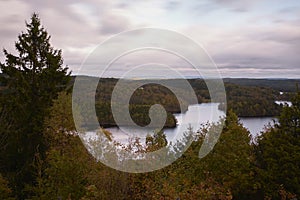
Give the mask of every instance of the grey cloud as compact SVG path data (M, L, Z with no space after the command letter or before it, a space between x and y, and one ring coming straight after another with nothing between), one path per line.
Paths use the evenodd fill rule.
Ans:
M52 37L51 42L55 48L59 48L63 50L65 63L75 70L89 53L82 50L86 48L100 43L111 35L133 27L134 21L132 22L126 17L129 7L137 1L123 1L89 0L85 1L75 0L56 0L50 1L28 0L17 2L28 5L29 10L16 6L11 11L7 10L4 14L0 14L0 26L1 48L13 49L15 40L20 32L25 30L25 20L28 20L33 11L39 13L43 24ZM251 69L259 71L265 70L276 75L281 70L286 70L294 75L297 70L300 72L299 68L300 58L298 54L300 51L300 20L299 7L294 8L288 6L278 11L278 13L273 13L268 16L261 16L248 12L250 17L255 18L252 22L241 25L237 24L236 27L226 27L222 29L218 27L202 27L197 24L193 25L199 28L191 28L187 31L193 32L195 37L204 38L212 57L222 70L228 73L235 70L241 74L244 70ZM252 2L247 1L223 0L196 1L180 2L176 0L170 0L160 5L169 14L174 10L182 9L190 18L201 15L213 14L219 10L224 9L233 12L237 15L241 12L246 12L254 8L260 2L256 0ZM92 8L90 14L94 20L94 24L89 22L86 18L73 10L72 7L76 3L82 3L87 5ZM262 19L272 23L267 25L255 24ZM1 0L1 4L5 4L13 1ZM3 59L3 55L0 55L0 59Z
M247 8L243 7L239 7L237 8L233 8L232 11L236 12L240 12L240 13L244 12L248 12L249 10Z
M130 25L128 20L125 18L124 17L112 14L105 14L107 15L102 15L101 20L101 30L100 28L101 33L106 34L115 34L125 30L128 29L129 25Z
M171 10L175 10L176 9L180 6L180 2L179 1L171 0L172 1L167 1L165 4L165 9Z
M64 56L66 62L73 62L74 59L80 63L84 56L67 50L68 45L69 46L77 48L83 47L92 42L91 40L97 40L98 33L87 26L83 20L70 9L69 5L76 1L60 1L58 4L53 1L43 1L29 0L23 3L30 9L26 9L16 6L14 8L14 12L6 12L13 14L7 15L2 14L0 20L1 30L0 28L1 48L6 48L9 52L14 52L14 43L17 39L18 34L26 30L25 21L29 21L32 13L36 12L40 15L42 23L52 37L51 40L52 45L56 48L63 49ZM1 55L1 61L3 61L3 55ZM19 13L17 15L13 13Z
M117 8L125 9L130 6L129 5L127 2L126 2L121 2L116 5Z
M226 9L230 11L239 13L246 12L250 11L256 4L260 2L259 0L246 1L228 0L212 0L203 4L204 3L198 4L197 9L202 9L207 12L210 12L221 9ZM196 1L199 2L201 1Z
M1 38L6 38L4 39L8 38L12 38L10 37L14 36L15 32L16 31L8 28L3 28L1 29L0 30L0 34Z
M0 35L5 41L5 38L10 37L13 35L17 36L16 33L17 30L21 25L22 22L24 25L25 20L24 19L20 20L22 17L19 15L17 15L13 14L13 15L2 17L4 18L0 19L0 27L1 27L0 31Z
M209 13L214 13L219 11L220 10L226 10L237 13L244 13L249 11L254 3L242 3L244 2L243 0L241 4L241 1L227 0L224 1L220 0L213 0L209 1L195 1L194 4L191 4L189 9L191 10L189 11L198 16L204 16L208 14Z
M267 41L271 41L279 43L282 43L290 45L294 45L294 44L299 42L300 40L300 31L296 32L295 32L283 31L279 29L275 29L271 31L261 32L257 33L251 36L250 36L249 40L250 39L263 42ZM290 31L292 31L291 29Z
M240 12L241 11L245 12L246 11L256 2L254 1L244 1L228 0L211 0L221 7L225 7L229 8L234 11Z
M271 65L273 66L269 65L264 65L260 64L256 65L250 64L252 65L247 64L249 65L235 65L229 64L226 64L222 65L218 65L218 68L221 69L233 69L231 70L238 69L257 69L274 70L278 70L291 69L289 68L293 69L293 67L292 66L288 66L278 65L277 66Z
M283 13L286 14L284 13L290 14L291 12L295 12L299 13L300 7L298 6L289 6L284 8L283 8L278 11L278 13Z
M8 25L16 24L20 23L20 19L23 20L21 15L17 14L11 14L11 15L3 17L1 20L1 23L4 24L10 24Z
M223 32L216 36L216 38L221 38L214 43L210 43L209 46L213 46L213 48L208 47L212 56L216 63L225 66L231 65L240 68L247 68L251 66L257 69L267 69L272 68L281 69L290 68L299 69L300 58L297 53L300 52L300 31L299 27L300 23L293 22L293 23L286 22L274 25L261 26L260 24L253 24L242 26L230 31L226 35L226 31ZM226 40L222 40L222 38L226 38Z

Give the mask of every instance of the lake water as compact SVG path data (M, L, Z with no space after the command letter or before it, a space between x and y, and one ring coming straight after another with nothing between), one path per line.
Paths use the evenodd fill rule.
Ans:
M276 104L280 105L284 105L291 106L292 104L292 102L288 101L275 101Z
M256 137L270 125L274 125L274 118L268 117L252 117L248 118L240 118L240 122L242 123L244 127L248 129L251 134L252 138L254 138Z
M185 113L175 114L174 115L177 120L177 127L175 128L164 129L168 141L175 141L181 138L184 131L187 131L188 127L192 127L194 131L199 129L202 124L209 122L219 122L220 117L224 116L224 112L219 110L218 109L218 103L201 103L203 104L190 105ZM107 130L111 132L115 140L124 143L128 143L128 138L133 137L137 137L141 138L141 142L144 142L147 135L153 133L153 131L145 130L142 128L127 128L120 127L122 128L113 127L115 128L107 128ZM254 138L258 135L264 130L264 127L270 123L272 124L273 118L267 117L258 117L256 118L240 118L240 122L250 131L252 138Z

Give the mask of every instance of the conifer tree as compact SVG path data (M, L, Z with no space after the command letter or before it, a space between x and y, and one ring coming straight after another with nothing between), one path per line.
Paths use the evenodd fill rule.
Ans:
M284 107L278 119L279 123L268 131L262 134L262 136L258 139L258 143L256 147L256 151L257 161L260 169L259 173L263 192L265 196L274 199L285 199L283 198L291 199L300 196L300 130L300 94L299 92L292 98L292 105Z
M31 169L33 160L36 153L43 156L46 150L47 146L44 142L42 131L43 131L44 120L47 115L52 104L52 100L56 98L58 93L65 89L70 77L68 72L68 68L63 66L62 52L53 48L50 43L50 37L47 32L42 26L38 15L34 13L31 18L30 22L26 24L27 30L18 36L18 40L15 44L17 55L13 55L4 49L5 62L0 64L0 69L3 74L1 81L6 90L1 96L1 111L0 116L5 114L6 118L1 118L1 124L7 125L8 123L9 127L0 129L0 134L1 140L5 140L6 145L1 150L0 164L2 174L6 174L8 179L14 187L12 189L18 193L18 197L23 199L27 196L21 193L25 184L33 184L34 176Z

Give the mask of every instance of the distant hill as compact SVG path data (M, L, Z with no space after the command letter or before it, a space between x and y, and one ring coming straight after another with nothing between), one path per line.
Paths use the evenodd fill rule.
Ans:
M270 88L278 91L287 92L294 92L296 91L296 87L297 83L300 87L300 79L273 79L268 79L242 78L225 78L223 79L224 83L231 83L242 86L253 86ZM96 78L98 77L83 76L79 76L82 78L86 78L87 80L92 78ZM71 85L73 84L76 77L77 76L72 76ZM109 78L105 78L108 80L112 80L116 81L119 79ZM197 78L191 78L188 80L197 80ZM0 79L3 75L1 72L0 74ZM0 80L0 87L3 86Z
M265 87L272 88L272 89L284 92L295 92L296 90L296 84L300 85L300 79L257 79L239 78L227 78L223 79L225 83L232 83L237 85L246 86L252 86Z
M276 116L280 113L281 107L274 102L280 100L289 101L292 94L296 89L296 84L300 84L300 79L258 79L236 78L225 78L224 82L227 98L227 108L234 110L239 117ZM139 124L144 125L148 123L148 111L150 106L156 104L160 104L165 107L169 117L168 123L167 127L172 127L176 125L175 121L172 117L171 113L177 113L181 111L177 98L169 89L159 85L153 84L149 84L141 90L136 90L132 95L130 102L130 111L135 116L133 116ZM96 110L99 118L102 122L106 122L102 126L107 127L114 126L114 123L110 107L112 91L113 91L118 79L110 78L100 78L96 93ZM197 95L198 103L210 102L210 95L205 82L203 79L188 79L189 82ZM184 110L186 110L190 104L189 100L190 94L181 87L181 84L175 86L178 89L182 89L181 93L186 97L181 99L184 105ZM82 87L85 89L89 88L90 82L91 80L98 81L98 77L81 76L77 76L84 85ZM128 88L133 82L137 82L142 80L127 80ZM72 76L70 87L74 84L76 76ZM0 94L4 91L0 82ZM225 105L219 105L219 109L225 109ZM174 81L171 79L164 79L163 82ZM285 92L283 94L279 92L279 91Z

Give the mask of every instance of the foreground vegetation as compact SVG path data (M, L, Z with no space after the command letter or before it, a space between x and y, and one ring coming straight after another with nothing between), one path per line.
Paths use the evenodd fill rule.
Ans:
M0 78L4 88L0 94L0 199L132 199L265 199L292 199L299 198L300 192L300 92L293 97L291 107L283 107L279 115L279 123L271 127L258 138L255 143L251 143L250 134L239 122L236 114L231 110L227 113L227 117L218 124L212 124L204 127L200 130L187 130L185 137L177 143L172 145L173 150L169 151L170 156L176 156L176 152L181 151L185 145L188 138L192 137L194 141L185 153L171 165L162 169L150 173L134 174L126 173L114 170L95 160L85 148L74 127L72 115L71 95L68 88L70 77L62 63L61 52L53 49L50 45L48 33L41 27L39 17L34 14L27 26L27 32L20 35L16 47L19 55L15 56L5 51L6 62L0 65L0 69L5 74ZM163 132L159 131L152 136L148 136L145 145L135 138L125 147L128 151L143 152L151 152L166 146L168 142ZM225 124L222 133L213 150L204 159L199 159L199 149L202 144L210 145L209 141L203 139L221 124ZM141 101L151 101L151 98L137 98L133 97L132 102L137 105ZM201 91L197 88L201 95L198 99L206 100L205 90ZM144 95L151 93L151 87L140 91ZM113 139L109 133L105 132L105 138ZM105 97L97 97L99 101L105 101ZM151 102L141 102L149 106ZM103 151L111 151L104 146ZM164 103L170 106L169 100ZM244 92L241 86L239 91ZM166 90L162 88L157 90Z
M299 163L300 155L299 130L300 126L292 123L296 116L299 121L299 107L285 107L279 119L282 125L271 128L260 137L255 144L252 144L249 132L239 123L236 115L230 110L224 122L225 126L218 142L212 151L204 159L199 159L199 150L208 131L211 127L204 128L197 133L193 132L194 141L188 150L176 161L172 165L157 171L141 174L131 174L114 170L95 160L87 151L76 132L73 123L71 109L71 95L64 92L54 102L49 115L45 121L45 129L42 133L49 146L43 159L38 151L33 156L31 165L35 179L31 182L26 184L21 191L13 191L14 184L12 176L2 171L1 190L6 197L14 197L18 199L55 199L59 198L64 199L174 199L178 198L183 199L261 199L265 198L278 199L292 199L299 195ZM147 138L148 143L142 144L134 140L125 148L137 149L135 153L153 151L165 146L167 142L163 133L158 133L153 136ZM179 151L185 144L185 138L173 146ZM294 105L300 102L300 93L295 100ZM191 136L187 133L186 137Z

